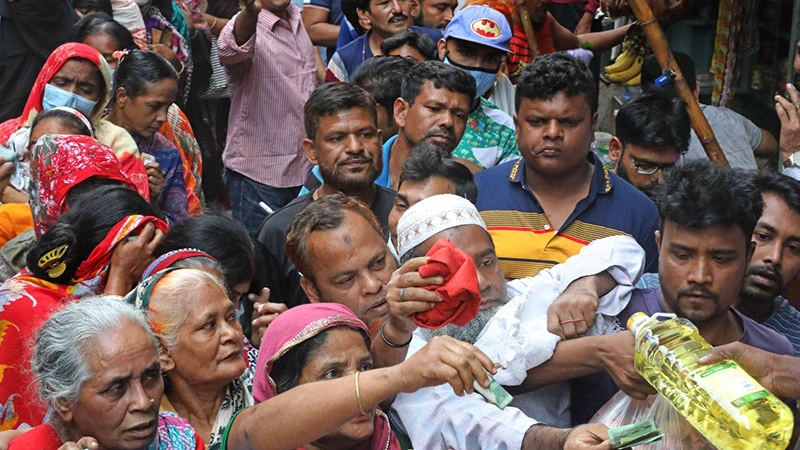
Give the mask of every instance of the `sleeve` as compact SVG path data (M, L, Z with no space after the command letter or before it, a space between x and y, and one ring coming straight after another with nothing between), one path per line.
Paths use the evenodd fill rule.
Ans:
M527 430L538 422L513 407L499 408L486 402L480 395L475 393L459 397L454 394L449 384L425 388L410 394L399 394L392 406L400 417L414 448L433 450L463 450L481 448L504 450L520 450ZM420 349L426 342L416 334L409 349L409 356Z
M595 15L600 5L600 0L588 0L583 12L587 12Z
M782 174L786 176L790 177L796 180L800 181L800 167L796 166L791 166L791 167L783 169Z
M631 292L643 269L644 263L644 252L634 239L626 236L615 236L594 241L563 263L544 270L535 276L512 281L508 285L512 300L500 309L484 328L475 345L494 361L504 366L495 377L502 385L518 385L524 381L528 371L550 359L559 340L558 336L547 331L547 309L568 286L577 279L607 271L619 285L600 299L597 315L615 316L627 305ZM602 321L598 321L597 329L603 327Z
M337 51L330 60L327 67L325 77L325 82L344 82L348 81L348 75L346 72L345 66L339 52Z
M236 44L236 39L234 35L234 26L241 13L239 13L228 22L220 33L218 40L218 52L220 63L224 66L233 66L245 63L250 62L254 56L256 39L258 32L258 28L249 39L240 46Z
M342 25L344 26L340 26L339 35L338 33L336 48L338 49L342 48L351 42L358 36L352 26L346 18L343 18Z
M761 129L751 121L745 117L733 111L730 111L731 113L736 115L739 120L747 138L749 144L753 150L754 150L760 146L763 138L763 135Z
M303 0L303 7L309 7L323 10L330 11L332 7L332 0Z

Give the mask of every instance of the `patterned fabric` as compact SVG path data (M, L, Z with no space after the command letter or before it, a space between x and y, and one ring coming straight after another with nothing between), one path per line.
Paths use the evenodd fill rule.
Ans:
M137 4L132 0L111 0L113 16L114 20L118 22L131 32L133 36L135 44L141 49L147 49L148 39L147 33L141 12Z
M223 434L236 413L246 408L254 405L253 390L254 372L248 367L240 377L229 384L216 418L208 444L208 450L220 450Z
M29 344L35 333L51 314L69 301L102 293L106 284L112 251L116 244L132 235L137 235L146 224L151 223L166 233L169 229L164 222L154 217L134 215L123 219L109 231L104 239L79 266L70 285L60 285L37 278L26 268L0 286L0 406L0 430L17 428L23 425L36 426L42 423L44 412L43 405L35 401L39 397L32 388L31 371L29 364L31 348Z
M102 76L104 84L104 94L96 106L90 119L97 140L111 148L118 158L123 170L131 179L145 198L149 200L148 184L145 169L136 146L129 134L124 130L102 119L103 112L111 97L111 90L112 86L109 67L104 58L92 47L79 43L68 43L58 47L49 57L42 68L30 93L22 115L16 119L12 119L0 124L0 144L7 146L12 134L22 127L29 127L35 118L42 110L42 102L45 86L68 60L75 58L88 60L97 66Z
M147 39L149 43L154 44L161 43L165 45L175 52L178 58L184 65L183 70L179 76L179 85L178 102L184 105L187 104L192 75L193 67L189 45L187 41L175 26L167 20L157 8L151 5L143 16L144 21L147 32ZM153 34L156 34L161 37L154 42Z
M206 447L187 420L179 417L175 413L167 411L163 411L159 413L157 435L153 443L148 448L148 450L200 450Z
M524 66L533 61L533 55L529 47L526 35L523 26L514 24L513 29L513 36L510 45L512 53L508 55L507 61L507 65L509 72L509 77L514 84L516 84L517 78ZM552 19L549 13L546 22L538 29L534 29L534 34L540 55L555 53L552 31Z
M744 54L747 49L744 41L750 38L745 31L755 12L755 0L722 0L719 5L717 26L710 72L714 74L714 88L712 94L712 104L727 107L731 105L739 78L742 61L738 56Z
M343 305L335 303L317 303L296 306L281 314L271 323L263 337L257 365L256 376L253 386L253 392L257 402L266 401L276 395L274 382L269 376L273 363L299 344L308 340L333 327L346 327L362 331L370 337L370 330L352 311ZM367 448L371 450L400 450L399 444L390 427L385 414L376 406L373 435Z
M141 187L134 184L123 172L119 162L110 149L97 143L92 137L80 135L43 135L32 150L31 161L31 178L30 189L27 193L35 223L35 227L38 237L50 229L63 211L66 198L71 188L92 177L97 177L119 181L126 184L135 190ZM138 192L144 196L144 192Z
M785 298L778 296L775 300L775 309L772 315L764 321L760 323L776 331L787 338L793 346L797 355L800 356L800 330L797 325L800 323L800 311L791 306Z
M167 218L170 225L188 216L188 207L187 192L184 181L183 164L180 153L176 147L163 135L158 132L149 138L135 137L141 153L145 153L154 156L156 161L160 166L164 179L164 185L157 201L160 210Z
M163 135L179 150L182 162L184 181L187 197L189 215L200 215L202 207L205 203L201 186L202 182L202 153L188 119L178 105L173 104L168 108L167 120L158 131Z
M147 311L152 294L158 282L165 276L171 272L179 269L176 268L166 268L151 275L139 283L122 299L127 303L142 311Z
M227 74L231 100L227 138L223 159L225 167L261 184L279 188L301 186L311 166L304 154L301 145L305 132L303 121L303 106L316 85L316 69L313 57L313 46L301 21L299 7L290 4L287 10L287 21L264 9L259 15L256 31L251 38L240 46L236 42L233 31L238 14L223 28L218 41L219 58Z
M511 117L484 98L480 98L480 105L471 112L467 118L466 129L461 141L453 152L453 157L465 159L485 169L490 168L502 163L512 160L521 156L516 140L515 126Z

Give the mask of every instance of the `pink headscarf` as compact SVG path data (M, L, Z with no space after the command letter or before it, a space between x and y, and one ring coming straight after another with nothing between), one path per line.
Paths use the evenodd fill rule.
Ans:
M369 328L346 306L335 303L316 303L296 306L281 314L271 323L263 337L257 362L253 393L256 404L276 396L275 384L270 375L273 364L297 345L310 339L331 328L343 326L362 331L369 337ZM388 419L380 408L376 408L373 436L370 441L370 449L383 449L400 450L400 445L389 426Z

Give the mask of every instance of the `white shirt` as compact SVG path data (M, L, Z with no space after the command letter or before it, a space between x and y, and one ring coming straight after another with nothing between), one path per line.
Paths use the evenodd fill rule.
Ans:
M633 238L622 236L615 236L592 242L564 263L542 271L537 276L513 281L508 284L508 297L512 299L488 322L475 344L493 360L507 365L495 378L503 385L518 385L524 380L527 370L549 360L560 338L548 332L546 326L546 311L550 304L576 279L606 271L617 281L618 286L599 300L598 321L592 331L598 334L612 325L600 315L616 316L627 304L627 299L644 266L645 254ZM487 402L478 393L457 397L448 384L397 395L393 408L398 414L414 448L431 450L520 449L527 429L540 421L559 426L569 421L569 389L567 384L558 384L516 397L512 405L502 410ZM428 342L419 330L413 336L407 358L421 349ZM534 416L526 415L523 410Z

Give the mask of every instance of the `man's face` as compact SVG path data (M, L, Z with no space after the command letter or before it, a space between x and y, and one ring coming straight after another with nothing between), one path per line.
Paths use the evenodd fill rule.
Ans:
M369 11L358 10L359 17L363 17L369 21L372 30L381 38L385 39L410 28L412 24L411 19L411 10L413 5L410 0L370 0L370 7Z
M424 180L412 181L404 181L400 186L396 195L393 207L388 218L388 223L389 229L393 236L395 235L399 219L407 209L424 199L435 195L444 194L454 194L456 187L454 183L446 178L438 176L433 176Z
M527 165L530 169L550 177L562 176L578 169L585 162L593 137L598 114L592 114L590 107L584 96L580 94L568 97L562 92L547 100L524 98L514 119L517 131L517 142Z
M769 193L764 195L765 209L752 235L752 240L755 244L755 249L745 278L741 296L743 300L758 303L771 303L800 272L800 215L793 210L776 194Z
M725 314L740 294L744 277L749 261L749 237L737 226L713 226L701 230L689 229L667 220L659 237L659 273L664 303L669 310L697 324L703 323Z
M438 43L439 60L443 60L446 56L449 61L457 66L461 66L466 68L475 69L496 73L499 69L507 54L501 50L459 39L451 38L446 40L442 38Z
M430 80L424 83L412 106L402 98L397 98L395 105L395 121L406 139L412 146L424 141L428 142L450 152L458 145L464 133L472 99L468 95L454 92L444 87L436 88Z
M423 55L420 51L413 47L409 45L404 45L391 51L387 54L391 56L395 56L406 57L411 58L418 62L423 62L427 60L429 56Z
M386 301L386 285L397 265L390 254L385 241L362 216L355 212L345 211L346 218L340 227L332 230L315 231L310 234L306 243L311 260L310 269L311 273L301 279L301 285L312 302L331 302L345 305L367 324L387 316L388 308Z
M458 0L421 0L421 5L420 14L416 24L426 28L435 28L444 30L451 20L458 5Z
M624 147L616 136L610 143L609 154L617 154L617 174L622 178L632 184L649 197L653 197L655 188L662 180L664 169L671 167L679 161L680 153L672 147L660 148L651 148L629 144ZM647 174L638 173L639 171L653 173Z
M382 158L381 135L371 114L365 108L355 108L334 114L321 117L319 125L314 141L305 138L303 143L304 151L311 162L318 165L324 182L347 194L359 192L371 186L382 170Z

